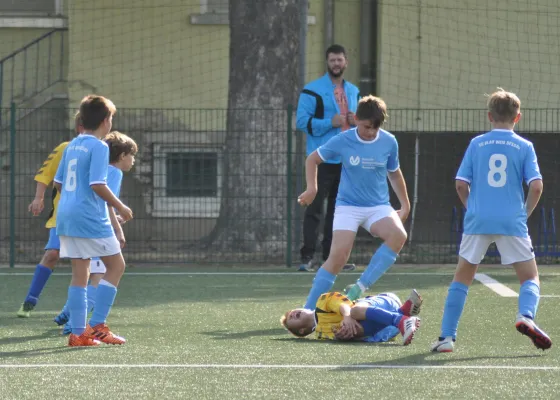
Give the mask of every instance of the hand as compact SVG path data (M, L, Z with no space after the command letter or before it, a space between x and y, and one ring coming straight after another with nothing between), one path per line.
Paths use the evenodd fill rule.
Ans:
M331 122L332 126L335 128L341 127L344 121L343 117L339 114L337 114L333 116Z
M356 126L355 115L354 113L350 112L348 112L346 116L347 121L350 126Z
M43 211L44 207L44 202L43 198L35 198L29 205L27 210L33 214L33 216L37 216Z
M334 332L335 339L344 341L353 339L353 337L349 329L346 327L341 326L337 327L336 326L332 328L333 334Z
M397 213L402 222L404 223L408 217L408 216L410 212L410 208L409 206L407 207L401 207L401 209L397 211Z
M116 215L117 222L121 225L124 225L126 222L120 215Z
M351 317L349 316L344 316L341 324L341 328L345 328L351 336L352 338L356 336L358 332L358 330L360 326L359 322L358 322Z
M118 209L118 212L123 221L125 222L132 219L133 217L133 213L131 209L125 205L124 206L124 203L122 207Z
M316 196L317 192L317 189L308 189L298 197L298 203L302 206L307 206L311 204Z
M119 232L116 232L116 236L118 241L119 241L121 249L125 247L126 241L124 234L122 231L122 230L119 229Z

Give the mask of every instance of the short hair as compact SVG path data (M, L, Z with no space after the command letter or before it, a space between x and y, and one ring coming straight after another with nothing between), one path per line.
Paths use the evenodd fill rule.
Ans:
M334 44L327 48L325 55L325 56L328 61L329 54L343 54L346 59L346 52L345 48L342 45Z
M75 114L74 118L75 126L75 132L79 133L81 129L79 128L82 127L83 129L83 124L81 118L80 112L79 111Z
M380 98L372 95L368 95L360 99L357 107L356 116L358 120L367 120L371 121L375 129L380 128L383 123L384 123L388 116L387 111L387 107L384 101Z
M489 95L487 103L488 111L495 122L505 122L503 123L513 122L519 113L521 103L519 98L515 93L509 92L500 87L498 87L496 91Z
M292 310L288 311L281 317L280 322L283 327L296 337L301 338L305 337L309 335L314 331L314 327L309 327L309 329L307 329L302 333L299 332L299 330L291 329L287 324L288 315L291 311Z
M79 111L84 129L91 131L96 131L105 119L115 114L116 108L112 101L102 96L94 95L88 95L82 99Z
M115 163L119 161L121 154L128 155L134 155L138 152L138 148L136 142L131 138L125 134L118 131L112 131L103 138L103 139L107 144L109 148L109 163Z

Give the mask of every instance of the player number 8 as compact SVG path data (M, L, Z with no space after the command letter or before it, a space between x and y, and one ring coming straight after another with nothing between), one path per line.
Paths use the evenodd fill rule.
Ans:
M507 178L506 172L507 162L507 157L503 154L492 154L489 161L488 183L491 187L495 187L497 188L505 186ZM496 174L499 177L496 181Z
M76 176L77 164L77 158L70 160L68 163L67 173L67 177L64 188L67 192L71 192L76 190L77 184Z

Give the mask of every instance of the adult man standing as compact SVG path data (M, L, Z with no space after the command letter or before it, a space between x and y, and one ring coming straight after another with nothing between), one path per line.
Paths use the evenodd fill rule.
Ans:
M334 136L355 126L354 115L360 95L357 87L342 78L348 64L346 52L343 46L334 44L327 49L326 54L327 73L318 79L307 84L300 95L297 110L297 129L307 134L307 145L306 152L307 156ZM330 252L335 204L341 173L341 159L332 159L319 165L317 178L318 186L317 195L312 203L306 208L303 225L303 232L304 242L300 251L301 259L299 271L312 271L314 267L314 257L324 205L325 197L327 202L322 245L322 255L323 261L327 259ZM356 269L354 264L346 264L344 270L350 270Z

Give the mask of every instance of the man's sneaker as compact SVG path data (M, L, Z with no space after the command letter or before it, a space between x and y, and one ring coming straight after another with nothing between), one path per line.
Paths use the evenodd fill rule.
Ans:
M356 269L356 265L352 263L347 263L349 264L345 264L343 268L343 271L352 271Z
M420 318L416 317L403 316L398 324L398 328L403 338L403 345L405 346L409 345L412 341L416 332L420 325Z
M358 283L354 283L356 284L349 285L345 288L344 292L348 298L349 300L354 301L358 299L362 296L364 292Z
M419 315L421 308L423 300L419 294L416 289L413 289L405 303L400 307L398 311L402 314L408 316L414 316Z
M316 263L315 264L314 260L310 260L306 262L302 261L297 270L297 271L302 272L314 272Z
M439 337L437 341L432 345L431 350L433 352L439 352L444 353L453 352L454 350L454 345L455 339L449 336L449 337L442 338L444 337Z
M69 315L63 311L52 320L58 325L61 326L66 324L69 320Z
M121 345L126 343L126 340L122 337L116 335L112 333L107 325L103 323L97 325L92 327L88 324L84 333L90 337L98 340L106 344Z
M552 346L552 342L549 336L536 325L533 320L522 315L518 315L516 321L515 326L518 331L524 335L528 336L533 342L535 346L539 349L545 350L550 348Z
M102 344L101 343L101 342L89 336L85 332L80 335L70 334L68 342L68 346L71 347L95 346Z
M17 316L21 318L28 318L30 317L30 313L34 308L35 307L32 303L28 302L24 302L21 306L17 313Z

